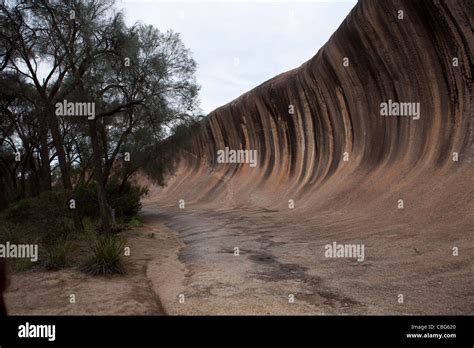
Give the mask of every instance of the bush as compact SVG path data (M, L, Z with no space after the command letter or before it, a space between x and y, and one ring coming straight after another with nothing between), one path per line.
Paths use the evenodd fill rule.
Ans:
M47 269L52 270L58 270L67 266L67 256L71 246L69 241L65 238L62 238L53 242L45 247L45 259L44 264Z
M146 189L137 185L134 185L128 182L121 189L117 182L112 182L106 187L107 193L107 198L110 205L115 211L115 216L118 218L123 218L124 220L128 220L137 215L141 207L141 197L147 193Z
M4 214L6 221L15 224L15 228L28 230L30 233L35 234L40 238L43 243L48 244L66 236L73 230L73 224L71 212L69 208L65 192L61 191L47 191L38 196L38 197L23 199L13 204L5 210Z
M125 272L122 256L124 251L125 241L121 237L114 235L108 235L104 236L98 236L91 248L93 256L81 269L83 272L96 276L96 275L117 274L124 274Z
M98 207L96 186L95 183L87 184L81 184L77 186L74 193L74 197L76 201L76 206L79 210L82 217L89 217L94 218L98 216Z
M41 194L36 201L35 212L30 218L34 222L38 222L39 226L43 229L42 238L43 242L48 244L56 241L62 238L66 238L74 230L74 226L72 218L72 211L69 207L66 194L61 191L49 191Z
M13 223L21 223L28 219L32 208L34 204L33 199L27 199L23 199L18 201L14 203L9 207L5 211L5 218L9 221Z
M35 244L39 242L38 234L36 229L29 225L22 225L10 222L5 219L0 219L0 244L5 244L7 241L13 244Z
M141 207L140 198L148 192L145 188L127 182L123 188L117 181L113 180L106 187L107 200L112 209L114 209L116 218L119 220L123 220L127 221L135 216L139 211ZM95 183L91 183L87 185L80 185L77 187L74 195L82 217L88 217L97 218L99 210L97 199L97 192Z
M126 228L134 228L141 227L144 225L144 221L142 217L138 216L135 216L128 220L125 224Z

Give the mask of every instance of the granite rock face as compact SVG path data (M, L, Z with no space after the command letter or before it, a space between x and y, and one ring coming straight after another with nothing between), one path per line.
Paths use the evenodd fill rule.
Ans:
M284 209L292 198L301 209L320 207L342 206L354 203L361 209L386 203L393 207L393 201L412 195L411 207L425 207L436 198L440 209L445 205L464 206L468 197L464 188L472 187L473 130L474 126L472 73L474 56L474 4L468 1L389 1L361 0L329 40L312 59L295 69L279 75L214 111L205 119L200 130L194 133L188 147L181 152L180 170L164 190L159 190L159 200L173 202L177 199L232 207L241 204L253 204ZM257 165L253 168L248 164L218 163L218 150L230 149L256 150ZM400 103L399 116L381 116L381 104L387 103L390 114L396 102Z
M314 58L295 69L277 76L211 113L191 134L188 145L174 150L179 162L178 169L165 188L152 187L146 205L184 241L178 256L187 272L184 292L192 294L196 304L193 313L278 314L469 314L474 309L472 266L474 242L473 92L474 6L472 1L433 1L415 0L393 1L361 0ZM365 246L364 262L327 257L324 250L333 243ZM221 163L223 149L226 155L232 150L255 151L257 163ZM298 300L295 308L281 303L281 297L291 291ZM237 263L231 252L236 245L242 252ZM176 306L174 313L183 314L187 309ZM397 299L402 293L405 303L400 304ZM201 293L197 289L209 289Z

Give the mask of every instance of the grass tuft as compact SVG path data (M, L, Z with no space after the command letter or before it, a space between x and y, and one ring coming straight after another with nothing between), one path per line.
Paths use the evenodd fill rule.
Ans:
M125 246L125 240L119 236L113 235L106 235L104 236L98 236L91 246L92 256L84 265L81 270L86 273L95 276L100 275L123 274L125 273L124 263L122 258Z
M71 243L65 238L61 238L46 246L45 251L45 258L44 262L45 266L48 270L58 270L66 267L68 263L68 254L71 248Z

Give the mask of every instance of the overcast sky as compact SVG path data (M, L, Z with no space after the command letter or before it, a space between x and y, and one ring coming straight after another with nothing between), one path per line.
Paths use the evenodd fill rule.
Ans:
M193 58L197 63L197 81L201 86L200 97L202 110L206 114L218 107L231 101L243 93L278 74L297 67L315 55L341 23L356 3L356 0L322 1L313 0L300 2L267 0L212 1L118 0L117 5L123 9L128 25L138 21L155 26L161 31L169 29L180 33L185 46L191 50Z

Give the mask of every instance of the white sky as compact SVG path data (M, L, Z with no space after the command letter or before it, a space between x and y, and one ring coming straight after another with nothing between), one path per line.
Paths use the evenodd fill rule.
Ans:
M197 64L197 81L201 86L200 97L202 110L206 114L218 107L231 101L247 91L278 74L297 67L315 55L341 23L358 1L354 0L323 1L313 0L300 1L266 0L215 1L117 0L118 8L123 8L127 24L132 24L138 21L155 26L161 31L172 30L181 34L181 38L186 47L190 49Z

